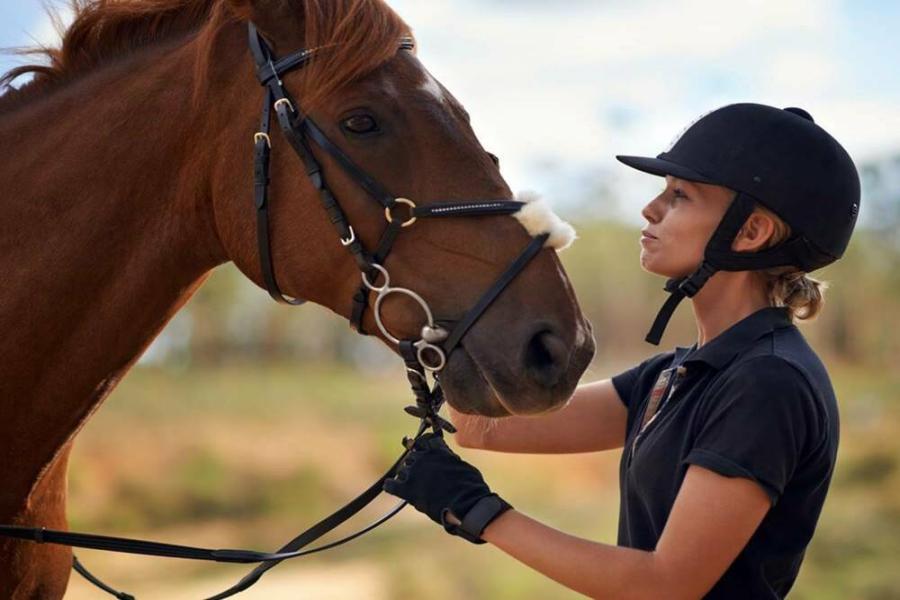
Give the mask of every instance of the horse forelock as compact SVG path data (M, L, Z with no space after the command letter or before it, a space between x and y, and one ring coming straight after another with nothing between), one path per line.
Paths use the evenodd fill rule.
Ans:
M410 28L383 0L290 0L295 9L304 15L304 40L307 48L319 48L315 57L303 71L301 102L310 107L378 68L398 54L400 41L404 38L414 38Z

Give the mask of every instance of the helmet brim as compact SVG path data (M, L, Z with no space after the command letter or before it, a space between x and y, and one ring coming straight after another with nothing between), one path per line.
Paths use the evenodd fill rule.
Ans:
M689 168L665 159L646 157L618 155L616 159L628 166L643 172L659 176L672 176L689 181L708 184L716 184L716 182Z

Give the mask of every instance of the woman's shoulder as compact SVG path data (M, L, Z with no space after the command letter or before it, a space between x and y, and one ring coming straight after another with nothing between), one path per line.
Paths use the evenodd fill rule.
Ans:
M752 383L757 390L774 392L787 389L806 390L813 396L823 402L833 401L834 391L825 365L796 326L775 330L769 335L765 336L736 359L723 373L723 382Z
M739 357L721 373L716 385L704 401L706 418L713 420L719 417L734 417L750 429L757 427L761 435L774 436L773 427L791 438L799 456L819 456L817 463L830 464L835 460L839 431L839 411L834 391L824 366L799 333L786 329L777 333L772 340Z
M726 405L741 405L765 422L771 422L776 415L779 421L808 429L810 439L821 441L837 437L823 434L838 430L838 406L832 385L824 365L796 328L792 327L780 330L739 357L722 372L713 395Z

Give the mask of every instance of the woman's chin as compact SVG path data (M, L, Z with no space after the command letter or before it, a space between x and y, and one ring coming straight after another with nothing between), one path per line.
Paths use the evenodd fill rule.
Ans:
M676 279L689 276L695 269L674 268L668 265L662 265L651 256L645 256L642 252L640 263L642 270L650 274L655 275L669 279Z

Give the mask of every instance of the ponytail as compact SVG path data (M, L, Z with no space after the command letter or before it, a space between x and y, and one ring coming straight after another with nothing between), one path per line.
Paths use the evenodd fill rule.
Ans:
M792 320L813 320L823 309L825 302L825 292L828 288L828 283L809 277L807 273L794 267L779 267L761 271L771 306L788 307ZM766 248L775 246L791 236L791 228L771 211L763 206L757 205L757 209L770 217L775 224L775 231Z

